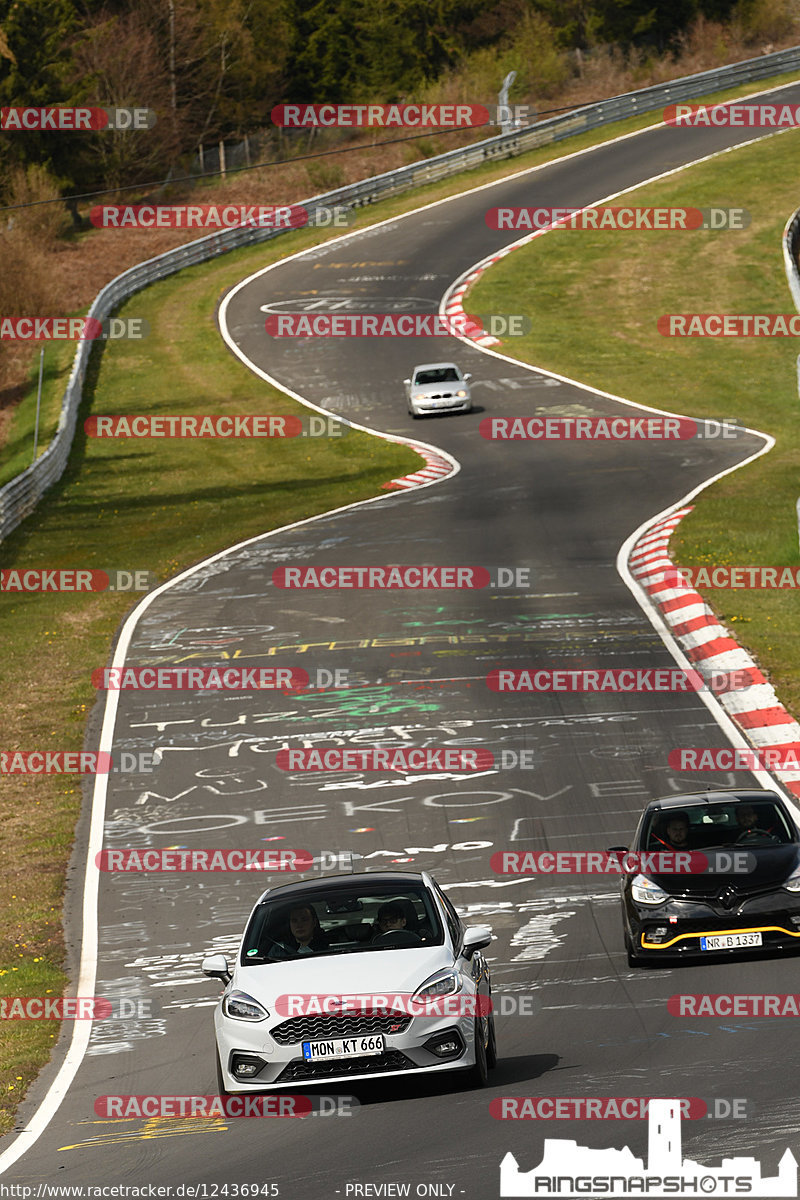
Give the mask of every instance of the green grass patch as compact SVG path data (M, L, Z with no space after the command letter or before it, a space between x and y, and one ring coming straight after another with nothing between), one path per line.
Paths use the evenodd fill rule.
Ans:
M793 338L666 338L657 333L657 317L667 313L792 313L794 309L783 268L781 234L786 221L799 204L794 174L800 134L793 130L719 157L621 197L615 204L745 208L752 219L746 230L641 232L564 230L550 233L505 258L483 277L469 294L469 311L507 312L510 306L531 316L532 334L504 341L503 352L629 399L693 416L730 418L775 436L775 450L705 490L672 538L672 551L680 565L797 565L800 561L795 503L800 493L799 417L795 363L797 344ZM703 590L710 604L755 656L790 710L800 715L800 616L793 591Z

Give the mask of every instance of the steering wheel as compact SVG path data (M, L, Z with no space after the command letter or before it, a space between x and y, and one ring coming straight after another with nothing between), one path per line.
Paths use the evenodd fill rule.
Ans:
M403 928L404 929L389 930L376 935L372 940L372 945L384 945L411 946L422 945L422 939L413 931Z
M767 839L770 843L780 844L781 840L779 837L767 830L757 827L743 831L736 840L736 844L752 842L757 842L762 838Z

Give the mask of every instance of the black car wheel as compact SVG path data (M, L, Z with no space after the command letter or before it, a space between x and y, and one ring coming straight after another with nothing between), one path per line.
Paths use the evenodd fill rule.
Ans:
M476 1059L475 1065L466 1072L467 1085L471 1088L485 1088L488 1083L488 1063L486 1046L484 1045L482 1026L480 1018L476 1018L474 1026L475 1053Z
M494 1018L494 1014L490 1013L488 1017L488 1043L486 1049L487 1067L492 1070L496 1065L498 1060L496 1036Z
M217 1083L217 1094L220 1096L230 1095L225 1085L221 1065L218 1048L215 1052L216 1075Z
M637 954L633 949L630 938L626 930L624 935L625 941L625 946L628 966L631 968L638 968L644 966L642 956Z

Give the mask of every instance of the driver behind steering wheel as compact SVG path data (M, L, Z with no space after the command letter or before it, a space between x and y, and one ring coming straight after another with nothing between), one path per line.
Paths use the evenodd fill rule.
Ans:
M757 840L761 835L765 835L775 842L780 840L776 835L774 824L768 824L771 818L763 813L759 814L751 803L744 802L737 805L735 812L739 833L736 842L744 842L750 840Z
M406 929L407 921L403 905L395 901L390 901L381 905L377 913L373 941L390 932Z

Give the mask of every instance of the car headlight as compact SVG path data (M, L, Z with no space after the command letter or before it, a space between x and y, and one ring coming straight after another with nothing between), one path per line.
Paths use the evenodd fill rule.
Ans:
M800 892L800 863L798 863L791 875L786 879L782 886L787 890L794 893Z
M631 886L631 893L634 900L639 903L650 905L659 905L670 899L669 894L652 881L642 874L637 874L633 880Z
M456 396L460 398L466 398L468 394L467 389L461 389L456 392Z
M417 393L412 396L412 399L416 401L422 401L426 399L426 395L423 393Z
M450 969L436 973L422 984L415 993L415 997L425 998L440 997L455 994L461 990L463 982L460 972Z
M266 1019L269 1015L268 1011L257 1001L245 992L238 990L233 990L224 997L222 1004L223 1015L239 1020L257 1022Z

